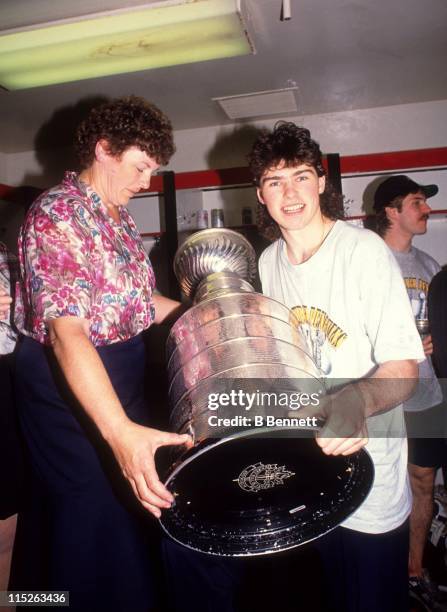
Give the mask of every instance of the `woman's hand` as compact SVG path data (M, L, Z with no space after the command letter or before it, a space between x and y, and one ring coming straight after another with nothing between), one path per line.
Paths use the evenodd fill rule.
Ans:
M182 435L160 431L139 425L129 420L114 435L108 438L109 443L124 475L130 483L135 494L142 505L158 519L161 515L160 508L169 508L174 500L173 496L159 480L155 467L154 457L158 447L183 444L189 449L193 444L191 437L186 434Z

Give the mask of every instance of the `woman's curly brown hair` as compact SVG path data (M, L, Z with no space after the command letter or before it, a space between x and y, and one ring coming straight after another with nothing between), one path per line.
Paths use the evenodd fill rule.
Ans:
M96 143L102 139L107 140L109 153L117 157L130 147L138 147L159 164L166 165L175 151L171 122L158 108L141 97L130 96L111 100L94 108L79 126L76 133L74 146L81 165L82 169L90 167L94 160Z
M259 187L261 178L265 171L275 167L284 162L287 167L297 166L304 163L313 167L319 177L327 176L322 163L322 154L318 143L311 138L310 131L291 122L281 121L275 124L273 131L263 130L255 142L248 157L249 165L255 184ZM326 180L325 192L320 196L320 205L322 214L329 219L341 219L345 217L342 195L335 191ZM267 207L258 202L257 215L257 223L260 233L270 240L276 239L282 234L277 224L268 213Z

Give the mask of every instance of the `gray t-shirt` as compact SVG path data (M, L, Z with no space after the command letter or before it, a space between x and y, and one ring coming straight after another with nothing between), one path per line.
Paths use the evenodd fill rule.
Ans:
M427 299L429 285L433 277L441 268L437 262L431 256L415 247L411 247L410 252L399 252L391 249L400 267L412 308L415 319L427 319ZM431 358L427 357L424 361L419 364L419 382L417 390L411 398L404 403L404 411L422 411L439 404L442 400L442 392L433 368Z

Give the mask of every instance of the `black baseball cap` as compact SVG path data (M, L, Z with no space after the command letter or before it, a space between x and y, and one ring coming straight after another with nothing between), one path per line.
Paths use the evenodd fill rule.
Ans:
M405 175L396 175L388 178L378 186L374 196L374 210L378 212L388 205L397 197L404 197L411 193L423 192L427 199L438 193L438 185L420 185Z

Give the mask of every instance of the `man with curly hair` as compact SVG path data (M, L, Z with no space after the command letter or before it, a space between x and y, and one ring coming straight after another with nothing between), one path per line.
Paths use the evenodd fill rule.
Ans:
M348 455L366 447L375 465L375 482L368 497L361 507L338 528L318 541L327 579L329 608L338 612L408 612L407 569L408 547L408 518L411 502L406 470L407 450L401 402L413 391L417 360L423 360L423 351L398 267L389 250L374 233L354 226L342 220L343 212L341 197L334 193L327 184L320 148L307 130L292 123L279 122L272 131L262 131L248 156L261 208L260 216L262 229L276 239L260 256L259 269L263 292L289 306L297 315L315 361L332 392L328 401L322 402L315 413L327 420L315 441L327 455Z

